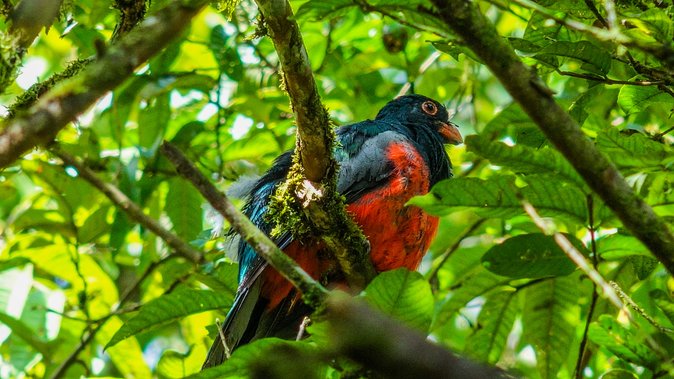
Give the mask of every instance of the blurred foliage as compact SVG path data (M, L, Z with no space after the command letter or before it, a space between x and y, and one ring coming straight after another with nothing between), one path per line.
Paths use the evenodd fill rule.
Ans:
M431 6L426 0L398 1L313 0L293 2L323 100L337 124L370 118L405 86L447 104L466 139L465 145L449 148L456 177L435 187L432 194L413 201L441 218L440 232L417 273L395 271L376 278L363 295L372 305L429 334L434 341L466 356L511 370L528 378L658 378L674 376L674 279L604 206L478 60L438 20L420 11ZM161 140L170 140L184 150L220 188L236 195L249 178L266 170L275 156L294 145L294 128L288 99L280 87L278 62L271 41L259 37L256 4L242 0L229 17L229 1L221 1L199 14L188 31L58 136L58 146L83 160L105 180L117 186L151 216L205 253L208 263L198 267L170 254L165 244L143 227L130 222L125 214L46 151L37 150L0 172L0 377L50 377L67 361L63 377L183 377L197 372L216 333L213 323L224 318L236 288L236 270L221 221L157 151ZM674 221L674 158L670 124L674 99L671 61L639 50L640 43L672 48L674 6L664 1L539 0L535 1L475 1L526 63L533 66L599 149L613 160L636 191L670 224ZM60 17L27 48L18 74L0 96L0 103L7 107L29 86L65 69L71 60L88 58L111 39L120 16L108 1L64 1ZM329 339L321 322L309 326L310 338L299 343L267 339L239 349L226 364L200 377L245 376L263 377L273 371L285 377L349 377L366 373L348 362L328 361L316 351ZM523 211L518 196L523 196L572 240L593 266L636 304L619 311L595 293L594 285L572 265L550 238L543 236ZM606 4L616 17L615 27L635 43L628 48L549 19L550 15L602 29L608 20ZM12 40L9 22L0 22L2 52ZM168 0L152 0L148 14L163 6ZM4 1L3 15L19 1ZM538 5L548 16L527 7Z

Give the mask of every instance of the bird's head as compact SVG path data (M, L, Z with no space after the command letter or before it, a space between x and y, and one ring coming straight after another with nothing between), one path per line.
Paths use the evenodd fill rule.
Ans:
M449 114L445 107L436 101L427 97L414 94L416 95L409 95L401 96L393 100L383 107L377 115L375 119L388 119L395 120L407 126L414 132L414 128L428 128L439 135L444 143L449 144L457 145L463 142L462 137L456 125L449 121Z

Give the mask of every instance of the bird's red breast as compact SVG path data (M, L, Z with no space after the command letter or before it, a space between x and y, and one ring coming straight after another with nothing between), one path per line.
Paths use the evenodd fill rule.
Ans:
M430 185L430 173L422 157L412 144L405 142L389 144L386 153L387 160L393 164L393 170L389 181L378 189L368 192L346 207L369 240L371 259L378 272L404 267L412 270L416 269L436 233L438 225L438 218L424 213L420 208L405 205L411 198L428 192ZM320 242L302 243L294 240L284 251L287 255L295 260L308 274L317 279L330 267L330 262L324 255L317 253L323 248ZM291 293L292 285L269 266L264 274L264 283L261 295L269 300L268 309L273 309Z

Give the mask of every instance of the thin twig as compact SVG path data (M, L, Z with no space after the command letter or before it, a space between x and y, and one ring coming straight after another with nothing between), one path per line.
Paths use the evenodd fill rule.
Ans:
M623 85L646 86L662 85L666 83L660 80L656 81L640 81L618 80L611 79L604 77L588 74L565 71L557 69L556 72L561 75L566 76L574 77L588 80L600 82L610 85Z
M51 151L62 160L65 164L73 167L78 171L78 175L87 181L107 197L114 204L121 210L125 212L129 217L142 225L162 239L178 254L197 264L203 262L203 254L192 247L176 235L167 230L154 219L146 215L143 210L124 194L121 190L109 183L105 183L92 171L75 158L61 150L55 149Z
M624 305L620 298L612 286L602 277L600 273L591 266L584 257L563 234L557 232L555 226L550 222L545 220L540 216L535 208L525 198L520 201L525 211L539 229L544 233L548 235L552 235L556 242L562 250L590 280L602 289L602 295L619 310L624 310Z
M592 285L591 300L588 309L588 313L585 324L581 341L579 346L579 350L574 373L574 377L577 379L582 379L584 364L587 360L589 353L587 349L588 335L590 325L592 321L598 298L597 286L593 281ZM598 262L598 258L595 234L594 211L594 200L593 195L589 194L586 199L588 210L588 219L589 223L588 228L591 239L592 263L594 269L597 269Z

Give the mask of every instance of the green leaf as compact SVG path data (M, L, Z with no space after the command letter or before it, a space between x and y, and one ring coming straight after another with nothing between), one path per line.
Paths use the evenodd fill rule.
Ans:
M672 325L674 325L674 302L669 295L660 289L656 289L649 292L650 296L653 300L659 309L660 308L669 320Z
M169 94L165 93L156 97L152 103L140 111L138 118L138 123L139 145L149 151L148 154L153 156L162 139L165 132L165 126L169 123L171 112Z
M518 293L513 289L493 293L488 296L480 311L477 322L477 328L470 337L470 343L467 344L466 353L469 356L480 361L492 364L497 362L506 346L508 336L513 327L519 308L519 303L517 297Z
M526 293L525 306L522 320L524 341L534 344L537 358L537 367L543 379L557 378L557 373L566 360L568 353L574 349L572 345L575 334L575 327L579 320L578 295L578 276L571 275L548 280L526 287Z
M512 278L537 278L561 276L568 275L575 271L576 266L556 243L554 237L538 233L532 233L512 237L500 244L495 245L484 254L482 261L485 267L490 271L496 274ZM582 251L586 250L582 243L571 235L565 235L573 244Z
M556 41L548 45L538 52L538 54L560 56L576 59L584 63L582 67L587 70L602 75L606 75L611 67L611 55L605 50L587 41L579 41L575 42L563 41Z
M627 361L644 367L655 368L660 362L656 354L652 351L643 343L643 339L638 338L633 330L628 329L622 325L610 315L601 315L596 322L591 323L588 333L588 338L599 346L608 350L617 356Z
M140 344L135 338L129 338L119 342L114 346L106 346L106 353L124 378L150 378L152 375L148 366L145 362ZM126 326L119 318L115 316L107 320L96 336L96 340L99 344L103 344L112 337L115 330L122 329Z
M192 185L182 178L174 178L169 183L169 190L166 196L166 212L172 222L175 232L182 238L187 241L193 241L202 230L202 211L201 207L202 201L200 194Z
M674 98L665 92L661 91L655 86L643 86L623 85L618 96L618 104L626 114L630 114L642 112L649 106L655 104L663 104L670 105L674 104Z
M488 122L481 134L488 135L510 129L517 130L537 128L536 124L529 117L521 108L518 103L511 103Z
M606 372L599 377L602 379L638 379L637 375L633 372L621 369L613 369Z
M452 316L472 300L487 293L492 290L509 284L512 279L499 276L483 269L479 269L472 275L467 277L457 286L455 286L449 298L440 304L434 321L431 330L433 330L447 323Z
M659 167L666 158L670 157L673 152L670 148L663 144L652 140L646 136L640 133L628 133L619 131L614 128L609 128L598 134L596 140L597 146L612 159L614 163L620 167L634 167L642 170L649 166Z
M357 6L352 0L310 0L301 5L297 11L295 17L299 19L306 19L314 21L321 20L325 18L336 18L342 16L352 9L356 8Z
M631 25L636 27L642 32L660 42L667 43L672 40L672 30L674 29L672 21L667 12L657 8L653 8L639 13L638 17L631 17L626 19Z
M105 348L109 348L121 341L136 334L146 332L175 321L177 321L189 315L210 310L221 310L231 308L232 300L231 295L205 290L180 289L172 293L165 295L153 300L141 307L137 315L129 320L118 330L107 344Z
M108 225L107 218L110 208L107 206L102 206L89 215L82 223L81 226L77 228L78 240L79 243L84 244L94 242L96 239L109 232L110 225Z
M33 279L33 264L28 264L21 268L17 267L0 272L0 312L10 317L17 319L21 317L29 295ZM0 343L4 342L12 332L10 324L0 325Z
M618 260L630 256L639 255L648 257L652 256L649 250L637 239L635 237L621 234L613 234L598 239L596 244L598 253L604 260Z
M559 217L576 223L585 224L587 210L584 193L574 185L555 181L540 177L526 177L527 186L522 188L516 187L512 176L494 176L487 180L463 177L443 181L435 185L429 194L422 196L415 197L408 202L412 205L417 205L433 215L442 216L461 209L469 209L484 217L505 218L513 217L524 213L521 203L517 196L518 192L536 208L543 216Z
M547 147L536 149L528 146L520 145L509 146L502 142L490 140L481 135L473 135L467 137L465 142L469 151L473 152L489 160L496 165L504 166L516 172L529 173L552 173L559 178L574 183L583 188L585 185L583 180L565 158L555 150Z
M380 273L365 289L365 298L375 308L403 322L412 327L426 332L431 324L434 304L433 297L430 286L420 273L401 269Z
M269 372L273 367L274 377L283 378L305 378L309 379L318 378L322 365L318 360L315 347L303 341L288 341L275 338L265 338L243 346L234 351L232 355L224 364L210 368L188 377L186 379L252 378L262 378L269 377Z
M36 334L34 330L29 327L22 321L6 314L6 313L0 311L0 323L9 328L12 334L17 336L26 342L33 348L44 356L49 356L49 349L48 344L41 340Z
M189 354L182 354L173 350L168 350L163 353L157 365L156 370L157 374L162 378L166 378L177 379L186 377L188 373L185 360Z

